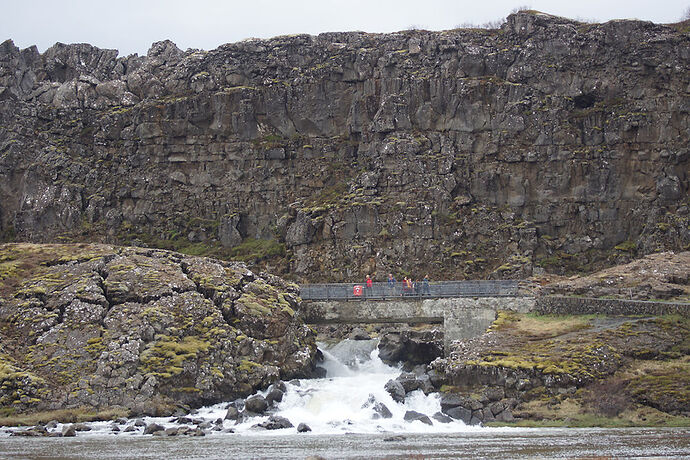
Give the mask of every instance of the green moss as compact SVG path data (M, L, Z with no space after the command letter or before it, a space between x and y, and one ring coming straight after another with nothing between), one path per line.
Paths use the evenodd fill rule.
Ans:
M637 251L637 245L634 241L627 240L615 246L615 249L619 251L628 252L633 252Z
M181 339L162 335L157 337L156 341L149 346L140 356L140 362L144 372L163 378L169 378L182 372L183 368L184 362L190 360L196 360L199 354L207 352L211 345L208 341L202 340L198 337L192 336L188 336Z
M262 368L262 365L250 360L246 359L242 359L240 364L237 368L239 371L246 372L250 373L259 368Z
M248 262L256 262L267 259L277 257L285 257L285 245L272 240L255 239L249 238L239 245L232 248L230 254L232 259Z

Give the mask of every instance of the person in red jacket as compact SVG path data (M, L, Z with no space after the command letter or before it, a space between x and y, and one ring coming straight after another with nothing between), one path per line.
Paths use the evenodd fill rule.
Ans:
M370 276L369 274L367 275L366 276L366 293L367 297L371 296L372 292L373 285L373 281Z

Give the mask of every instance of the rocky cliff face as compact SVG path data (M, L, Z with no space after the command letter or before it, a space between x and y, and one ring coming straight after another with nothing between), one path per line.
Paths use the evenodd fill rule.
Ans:
M173 412L177 405L199 406L248 395L278 379L310 376L317 352L313 332L294 315L299 302L297 287L271 275L251 273L244 265L182 255L167 251L94 245L56 245L0 244L0 403L4 413L59 409L68 407L123 408L134 413L165 414Z
M336 33L245 41L209 51L180 50L170 42L155 43L146 56L117 57L117 52L84 45L56 45L41 55L33 48L18 50L10 40L0 45L0 231L6 239L49 241L59 236L214 251L251 260L265 259L300 280L350 280L368 273L430 272L432 277L527 276L537 267L557 272L609 264L643 253L689 246L690 35L686 24L667 26L635 21L586 24L527 11L511 16L500 30L409 31L395 34Z

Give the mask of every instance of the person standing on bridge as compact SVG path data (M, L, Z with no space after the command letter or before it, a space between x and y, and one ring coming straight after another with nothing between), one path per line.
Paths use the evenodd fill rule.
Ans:
M388 276L387 282L388 292L389 296L393 296L395 292L395 288L396 280L392 274L393 273L389 273Z
M425 295L430 296L430 289L429 278L426 274L422 281L422 295Z
M366 276L366 296L369 297L372 295L373 281L368 273Z

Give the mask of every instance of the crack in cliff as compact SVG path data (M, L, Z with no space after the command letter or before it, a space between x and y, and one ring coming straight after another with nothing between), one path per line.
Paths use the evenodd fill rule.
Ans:
M217 307L222 310L223 299L218 295L212 295L211 292L218 292L216 291L211 291L202 287L200 283L191 277L191 271L188 264L182 259L179 264L181 270L185 277L195 285L195 291L202 295L206 299L210 301Z

